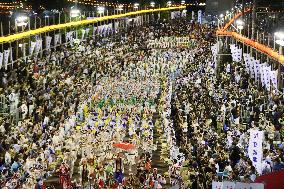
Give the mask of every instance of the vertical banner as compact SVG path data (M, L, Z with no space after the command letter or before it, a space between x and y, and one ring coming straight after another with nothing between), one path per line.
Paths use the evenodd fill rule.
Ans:
M97 28L98 27L94 27L93 30L93 36L96 36Z
M259 77L259 73L260 75L259 70L260 60L254 60L254 76L255 74L254 78L255 76L255 81L257 81Z
M273 70L275 71L270 71L270 78L271 84L272 84L274 89L277 89L278 82L277 79L278 74L278 70Z
M36 56L38 54L41 49L42 51L42 40L40 39L39 38L36 42L35 50Z
M116 31L118 31L119 27L119 22L115 22L114 25L115 32Z
M182 17L186 17L187 13L187 10L183 10L181 15Z
M4 53L0 52L0 70L2 68L3 60L3 54Z
M253 164L259 174L262 174L262 165L263 149L262 145L263 139L263 131L255 130L251 130L250 133L249 145L248 149L248 153L249 157Z
M30 49L29 50L29 54L32 55L36 45L36 42L31 41Z
M202 24L202 11L200 9L198 12L198 23L201 24Z
M9 60L10 50L9 48L8 50L4 50L4 62L5 70L7 70Z
M86 35L85 33L87 39L89 36L90 28L86 28Z
M45 45L46 49L49 50L50 50L51 45L52 37L48 36L46 36Z
M82 37L81 35L81 39L82 41L85 37L86 30L84 29L81 30Z
M59 40L60 36L60 34L55 34L54 37L54 46L55 46L59 43L60 45L60 40L59 42L60 38Z
M14 62L13 57L13 50L14 49L10 48L10 59L12 66Z

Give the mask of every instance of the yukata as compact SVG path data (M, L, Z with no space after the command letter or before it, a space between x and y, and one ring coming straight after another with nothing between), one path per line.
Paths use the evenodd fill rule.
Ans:
M114 178L117 182L122 183L124 177L123 172L123 163L122 158L118 158L115 160L115 164L114 166L115 170L114 174Z

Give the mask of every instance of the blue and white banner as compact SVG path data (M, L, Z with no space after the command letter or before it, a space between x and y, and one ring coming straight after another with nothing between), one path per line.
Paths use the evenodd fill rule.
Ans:
M36 45L36 42L31 41L30 50L29 49L29 54L32 55Z
M263 141L264 135L263 131L255 130L251 130L250 133L249 145L248 149L248 153L249 157L253 164L259 174L262 174L262 167L263 149L262 143Z
M200 9L198 12L198 23L201 24L202 24L202 11Z
M6 49L8 50L4 50L4 62L5 70L7 70L8 66L10 51L10 49Z
M46 49L48 49L49 50L51 46L52 37L48 36L46 36L45 45Z
M238 48L235 44L230 44L230 48L232 55L232 60L235 62L241 62L242 60L242 48Z

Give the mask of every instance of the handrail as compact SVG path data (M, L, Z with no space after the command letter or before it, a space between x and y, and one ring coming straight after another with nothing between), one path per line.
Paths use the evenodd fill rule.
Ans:
M264 45L248 38L242 35L235 32L224 31L222 30L217 30L217 35L229 36L233 37L239 41L254 48L260 52L261 52L280 62L283 66L284 64L284 55L282 55L272 49L271 48Z
M73 27L81 25L85 25L95 23L112 19L116 19L129 16L132 16L145 13L151 13L156 12L173 10L186 8L186 6L177 6L179 7L175 7L161 8L157 9L143 10L121 14L115 15L105 16L87 20L75 21L67 23L48 26L32 30L7 36L1 37L0 38L0 43L5 43L14 41L31 36L43 33L66 28L71 27Z
M254 48L260 52L265 54L278 61L283 65L284 65L284 56L275 51L269 47L268 47L263 44L259 43L244 36L236 32L226 31L233 22L241 16L244 14L241 12L237 14L222 28L217 30L216 34L220 36L229 36L233 37L237 40L241 42ZM247 9L243 12L246 13L247 13L251 11L251 9Z
M243 12L240 12L233 17L235 18L233 18L226 24L222 30L224 31L228 29L231 24L241 16L243 15ZM251 11L251 9L249 8L244 11L245 14Z

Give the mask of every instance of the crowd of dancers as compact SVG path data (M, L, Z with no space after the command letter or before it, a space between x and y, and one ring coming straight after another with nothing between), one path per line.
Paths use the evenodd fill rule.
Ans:
M212 181L220 178L220 173L229 179L247 181L253 181L257 175L255 168L247 156L248 134L250 129L257 127L266 131L264 150L263 173L283 168L282 121L283 108L281 97L258 88L240 64L231 64L230 69L217 74L210 47L214 41L211 28L183 19L170 21L156 21L143 26L130 27L113 36L103 39L90 39L83 41L76 47L62 46L44 58L31 60L27 64L15 63L13 69L1 71L1 86L9 101L10 112L16 120L20 120L16 125L8 118L1 119L0 132L0 186L5 189L16 188L28 189L45 187L45 183L51 176L59 175L59 182L53 187L70 188L164 188L170 185L175 188L211 188ZM159 157L166 166L167 170L158 170L153 163L153 155L160 145ZM186 45L176 42L181 38L186 40ZM154 41L161 44L148 45ZM164 40L170 38L174 40Z

